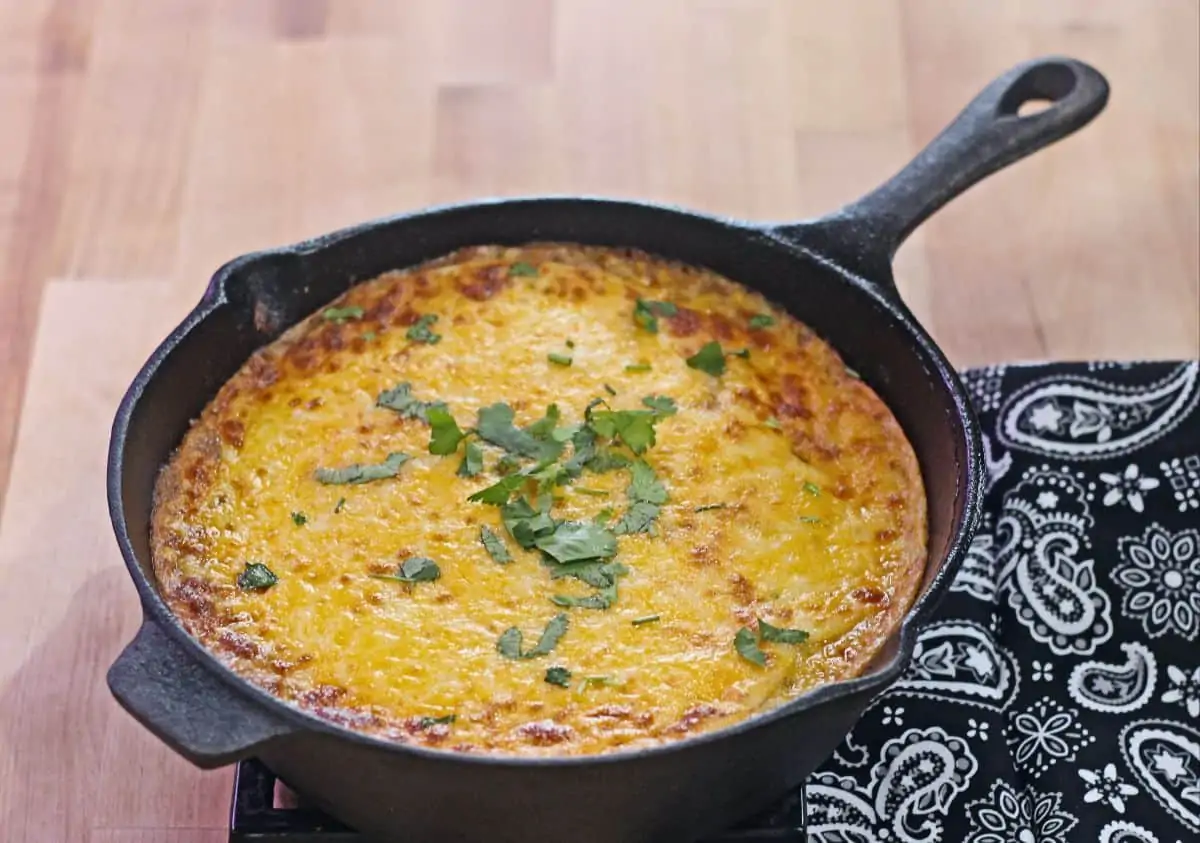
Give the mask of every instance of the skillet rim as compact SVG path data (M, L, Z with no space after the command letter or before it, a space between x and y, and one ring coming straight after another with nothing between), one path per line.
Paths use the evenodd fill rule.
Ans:
M217 268L198 303L150 354L123 395L113 421L106 470L109 515L125 565L136 587L143 612L142 627L154 625L215 680L259 707L267 717L281 721L284 728L263 740L249 743L245 749L317 735L349 740L373 749L409 754L431 761L508 768L571 767L626 763L698 748L844 698L882 690L893 683L910 663L918 632L935 609L965 557L982 512L984 470L979 426L960 378L938 346L900 299L889 271L881 281L866 278L805 243L805 234L821 231L827 218L795 223L762 223L693 211L677 205L589 195L548 195L492 198L436 205L366 221L284 246L254 251L234 258ZM898 641L892 659L868 673L818 686L783 704L713 730L654 745L595 754L556 756L463 753L392 741L332 723L287 702L249 681L225 664L188 633L139 564L132 545L122 492L128 427L148 387L159 375L160 366L196 328L224 307L239 307L230 297L228 287L245 270L261 262L282 257L305 258L372 231L469 211L497 211L516 206L549 206L560 204L649 212L715 225L760 246L785 251L790 258L817 264L868 297L863 304L872 304L901 326L934 367L930 374L949 395L964 435L956 444L958 486L954 500L963 500L960 517L952 519L951 539L938 569L885 641ZM926 577L931 561L927 553Z

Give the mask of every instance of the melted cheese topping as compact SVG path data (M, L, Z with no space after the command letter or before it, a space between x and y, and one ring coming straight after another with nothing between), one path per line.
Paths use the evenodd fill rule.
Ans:
M154 565L168 601L194 635L239 672L286 700L343 725L396 740L465 751L519 754L585 754L662 742L735 721L862 669L905 612L923 570L926 504L914 454L887 408L812 332L756 294L711 273L628 252L552 245L510 249L482 247L359 285L333 305L362 308L362 317L336 321L315 314L253 357L208 407L160 478L154 522ZM560 609L550 596L595 593L577 579L556 579L535 551L522 550L502 526L498 508L466 499L497 480L499 449L485 444L486 469L474 479L457 475L461 457L429 454L430 426L376 405L377 395L402 381L423 401L444 401L463 429L472 427L480 407L507 401L521 426L537 421L554 402L565 424L582 422L588 402L603 396L614 409L641 409L644 395L670 395L680 409L657 423L657 443L643 454L669 492L653 534L620 535L616 560L629 568L610 609ZM556 491L551 515L560 520L592 520L604 508L625 512L630 471L584 474ZM496 639L511 626L523 630L527 650L559 612L567 612L570 627L551 654L521 661L500 656ZM396 477L358 485L324 485L313 478L317 468L382 462L393 451L411 455ZM750 663L734 649L735 634L758 619L811 634L804 644L761 643L767 666ZM413 555L436 560L441 578L414 586L375 578ZM688 366L685 359L714 338L728 351L749 347L749 358L730 357L720 378ZM636 298L670 301L679 309L652 334L632 318ZM249 561L267 564L279 581L265 592L240 589L235 582ZM479 542L482 524L504 539L515 561L497 565ZM436 314L437 344L411 341L407 329L423 314ZM567 689L544 681L550 666L572 672ZM537 267L534 277L509 272L516 261ZM770 314L772 326L751 330L754 314ZM569 368L549 362L551 352L572 356Z

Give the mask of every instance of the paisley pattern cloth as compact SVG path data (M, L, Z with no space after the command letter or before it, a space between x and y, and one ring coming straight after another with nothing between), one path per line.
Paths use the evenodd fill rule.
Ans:
M902 680L876 701L829 761L809 779L805 789L809 838L814 843L1166 843L1200 840L1200 362L1120 364L1061 364L974 369L963 375L984 429L988 473L987 512L970 554L935 619L920 636L912 665Z

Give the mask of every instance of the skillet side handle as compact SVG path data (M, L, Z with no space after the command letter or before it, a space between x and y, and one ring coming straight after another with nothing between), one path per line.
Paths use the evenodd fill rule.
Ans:
M900 172L869 194L818 221L776 227L771 232L783 239L814 247L868 277L890 278L890 263L897 249L912 231L940 207L988 175L1082 128L1104 108L1109 96L1109 84L1096 69L1072 58L1051 56L1017 65L988 85L972 102ZM1017 113L1023 104L1043 101L1051 103L1043 110L1024 115Z
M173 750L200 768L214 769L254 755L260 746L292 731L292 727L226 686L219 678L202 666L155 622L147 617L132 642L122 651L108 672L107 679L110 690L121 706L141 724Z

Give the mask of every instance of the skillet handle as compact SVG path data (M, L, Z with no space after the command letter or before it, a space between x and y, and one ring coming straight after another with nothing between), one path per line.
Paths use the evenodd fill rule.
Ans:
M869 194L820 220L772 228L772 233L785 239L814 247L867 276L890 278L890 263L897 249L915 228L938 209L984 177L1076 131L1092 120L1107 104L1109 84L1097 70L1078 60L1062 57L1045 57L1015 66L988 85L972 102L900 172ZM1044 110L1022 116L1017 111L1024 103L1050 101Z
M147 617L132 642L125 648L108 671L107 679L110 690L121 706L142 725L176 752L203 770L220 767L254 755L262 745L293 731L291 726L235 691L202 665L154 621Z

